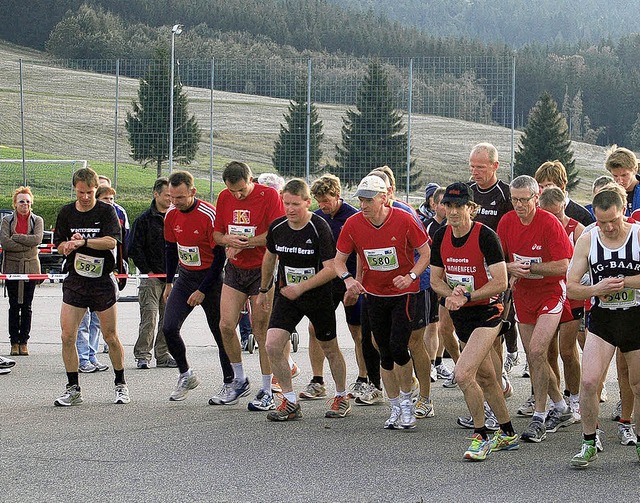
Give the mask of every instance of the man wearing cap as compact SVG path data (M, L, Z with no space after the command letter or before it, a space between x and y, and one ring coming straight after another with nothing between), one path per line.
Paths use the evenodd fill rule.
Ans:
M362 211L350 217L346 222L338 239L335 266L337 275L344 281L350 295L367 294L366 308L376 342L380 350L382 379L391 403L391 414L384 427L390 429L415 427L416 421L414 406L411 399L412 367L407 344L412 330L412 318L416 308L416 294L419 290L418 277L428 265L430 253L426 235L420 224L407 212L388 206L387 186L380 177L368 175L361 181L355 194L359 198ZM362 282L357 281L347 270L346 260L353 251L357 252L362 264ZM414 250L419 253L419 259L414 261Z
M498 226L498 232L507 260L507 269L511 278L515 314L531 371L532 384L535 401L535 410L531 423L521 436L524 440L538 443L546 438L546 432L555 432L558 428L573 423L573 416L561 393L548 361L548 351L559 324L572 318L569 303L567 299L565 277L573 249L568 237L562 225L554 215L537 207L539 188L535 179L526 174L514 179L510 185L512 202L515 210L503 216ZM553 408L546 414L547 396L553 401Z
M498 298L507 287L507 270L500 242L495 232L486 226L471 219L479 206L473 202L473 194L468 185L458 182L448 186L441 202L445 206L448 225L441 228L435 234L432 245L431 270L431 286L444 300L444 306L450 312L458 337L468 350L462 352L456 366L456 378L473 418L474 432L471 445L464 455L465 459L482 460L493 450L511 450L519 448L518 437L512 426L499 379L496 374L491 356L493 342L499 334L502 324L501 314L504 307ZM485 425L484 396L497 416L500 428L491 438Z

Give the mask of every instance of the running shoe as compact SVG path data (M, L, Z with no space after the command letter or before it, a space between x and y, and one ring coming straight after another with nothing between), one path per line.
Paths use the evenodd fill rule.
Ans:
M404 429L408 429L415 428L417 422L414 407L414 402L408 399L404 399L400 404L400 408L401 414L399 424Z
M414 376L413 377L411 391L411 398L412 402L413 402L417 401L420 391L420 387L418 379Z
M360 396L355 398L355 403L359 405L374 405L379 404L384 402L384 396L382 390L377 388L374 384L369 383L367 389Z
M244 382L240 382L238 379L234 379L231 383L224 385L219 395L213 397L209 399L209 405L233 405L239 402L239 398L249 395L250 387L248 378L245 378Z
M640 446L636 446L636 452L639 460L640 462Z
M67 385L63 394L58 397L54 402L54 405L59 406L67 406L78 405L82 403L83 401L81 394L80 386L73 384L75 385Z
M573 414L570 409L567 409L566 412L562 412L556 408L552 408L548 413L545 422L545 426L546 432L552 433L556 432L559 428L564 427L571 425L574 421Z
M149 369L150 367L149 362L150 361L142 358L141 359L137 359L136 363L136 367L139 369Z
M354 399L361 395L362 394L367 390L367 383L362 381L357 381L350 385L350 390L348 394L349 398L353 398Z
M174 358L170 357L168 357L168 358L162 361L156 361L156 367L163 368L176 368L178 367L177 363Z
M579 398L578 396L570 396L569 399L569 406L573 416L574 422L576 423L581 421L580 405Z
M513 394L513 388L508 378L506 373L503 373L502 376L501 380L502 388L504 396L505 399L511 397Z
M91 362L94 366L95 367L97 372L101 372L105 371L109 369L109 365L103 364L100 362L96 360Z
M502 430L497 430L491 440L492 445L491 447L491 451L510 450L515 450L519 449L519 438L518 434L510 435L505 434Z
M330 408L326 411L325 416L327 418L343 418L351 412L351 407L349 399L347 396L335 396L330 402Z
M499 428L499 423L495 415L490 407L487 402L484 402L485 426L488 430L493 431L497 431ZM457 418L457 423L464 428L471 429L475 429L473 418L470 414L469 416L461 416Z
M282 389L278 381L275 377L276 376L272 376L271 388L273 393L281 393L282 391Z
M449 379L451 377L452 373L443 363L440 364L435 367L435 368L437 372L437 378L443 380Z
M575 467L584 467L588 466L591 462L597 459L597 450L595 445L595 441L592 440L588 441L584 440L581 447L581 451L577 454L571 459L571 465Z
M626 446L631 445L636 445L638 440L633 428L633 425L628 423L618 423L618 436L621 444Z
M119 384L115 386L115 395L114 404L127 404L131 401L128 388L126 384Z
M276 408L274 400L273 395L268 393L261 389L257 394L255 399L248 403L248 411L267 411L272 410Z
M282 401L278 407L274 410L270 411L267 415L267 419L271 421L281 422L286 421L294 420L302 418L302 414L300 406L298 403L290 403L287 399L283 397Z
M396 406L391 406L390 416L385 423L384 428L387 429L400 429L400 421L401 411L400 407Z
M432 400L424 397L423 396L419 396L418 400L415 405L415 414L416 418L421 418L434 417L434 409Z
M105 354L108 354L109 352L109 347L107 343L104 343L103 346L103 351L101 351Z
M8 358L0 356L0 369L4 369L11 368L16 364L15 360Z
M84 362L86 363L82 363L77 370L81 373L92 373L97 372L98 368L90 362Z
M529 378L530 376L528 361L525 361L525 365L522 373L522 377L525 378Z
M304 390L299 393L299 398L306 400L315 400L320 399L326 397L326 387L319 383L314 382L310 382L305 388Z
M430 378L430 379L432 383L437 381L438 377L438 373L436 367L432 364L431 363Z
M534 395L530 395L530 397L521 405L517 411L517 414L521 416L530 417L534 415L535 409L535 399Z
M512 371L514 367L520 363L519 356L519 352L511 353L507 352L504 362L504 370L508 375Z
M169 401L181 401L185 399L189 391L196 388L200 384L200 380L195 373L191 373L191 375L180 375L176 387L169 397Z
M620 421L622 412L622 400L618 401L614 410L611 415L611 420L614 421Z
M471 438L471 443L469 447L464 454L464 458L475 461L480 461L485 460L488 454L490 454L492 447L492 441L489 439L484 439L480 434L476 433Z
M596 436L595 445L598 453L599 452L603 452L603 451L602 437L605 437L605 432L599 428L596 428Z
M445 388L451 389L459 387L455 378L455 369L451 372L451 376L447 379L445 381L442 386Z
M0 367L0 375L7 374L11 373L11 368L4 368Z
M546 438L546 430L544 422L538 418L534 417L523 433L521 434L521 438L526 441L530 442L539 443Z
M297 377L300 373L300 370L297 364L294 362L293 366L291 368L291 374L292 378L293 378Z

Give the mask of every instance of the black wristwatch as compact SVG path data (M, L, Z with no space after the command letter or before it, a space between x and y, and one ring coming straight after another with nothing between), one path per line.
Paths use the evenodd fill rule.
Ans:
M344 273L340 275L340 279L344 281L345 280L350 277L353 277L351 273L347 271L347 272Z
M471 294L470 292L466 292L465 291L464 296L467 300L469 302L471 302Z
M271 287L267 288L263 288L261 287L257 290L259 290L259 293L265 294L269 292L270 288Z

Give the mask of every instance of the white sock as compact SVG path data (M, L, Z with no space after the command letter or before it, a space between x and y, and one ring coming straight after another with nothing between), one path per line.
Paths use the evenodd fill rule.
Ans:
M563 398L558 402L554 402L553 407L554 405L554 409L558 410L561 412L566 413L569 409L569 408Z
M181 377L190 377L193 373L192 369L190 368L185 372L180 374Z
M389 399L391 405L397 407L399 407L400 403L400 396L397 396L397 397Z
M546 418L546 412L539 412L535 411L532 419L538 419L542 422L544 423Z
M246 378L244 373L242 361L238 363L231 363L232 367L234 371L234 378L241 382L244 382Z
M271 386L272 380L272 374L268 374L270 375L262 375L262 385L261 389L266 392L270 395L272 394Z
M296 402L297 404L297 397L295 392L293 391L289 392L287 392L283 394L286 399L290 402L295 404Z
M346 390L344 390L340 392L336 391L335 396L338 397L342 397L346 396Z
M400 393L400 398L399 396L400 401L409 400L411 401L412 394L409 390L409 392L405 392L401 390Z

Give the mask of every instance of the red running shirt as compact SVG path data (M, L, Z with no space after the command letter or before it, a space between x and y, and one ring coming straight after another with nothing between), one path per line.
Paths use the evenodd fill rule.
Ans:
M549 262L572 258L573 247L561 222L552 214L537 207L535 216L529 225L522 224L515 210L508 213L501 219L498 225L498 235L501 241L508 262L527 261L531 263ZM554 292L558 288L565 289L565 276L548 276L532 275L527 278L520 278L513 289L537 298L547 296L547 292Z
M220 192L217 202L217 217L215 221L214 231L226 234L235 234L253 237L266 233L270 225L275 219L284 215L284 206L280 194L273 188L255 183L252 191L246 199L238 200L227 188ZM266 246L257 247L244 249L236 255L232 262L234 266L243 269L255 269L261 267Z
M212 249L217 245L213 239L213 230L216 217L216 208L209 203L197 199L197 204L189 211L183 212L172 206L167 211L164 222L164 237L166 241L177 244L180 265L188 270L204 270L210 268L214 258Z
M344 225L337 242L337 249L342 253L348 255L354 251L358 253L363 267L363 275L362 282L363 286L368 293L378 296L398 296L419 291L419 281L414 281L407 290L399 290L393 284L393 278L399 275L406 275L415 264L414 255L414 249L420 248L427 243L427 237L422 225L417 223L414 217L402 209L391 208L388 216L380 227L375 226L360 212L348 218Z

